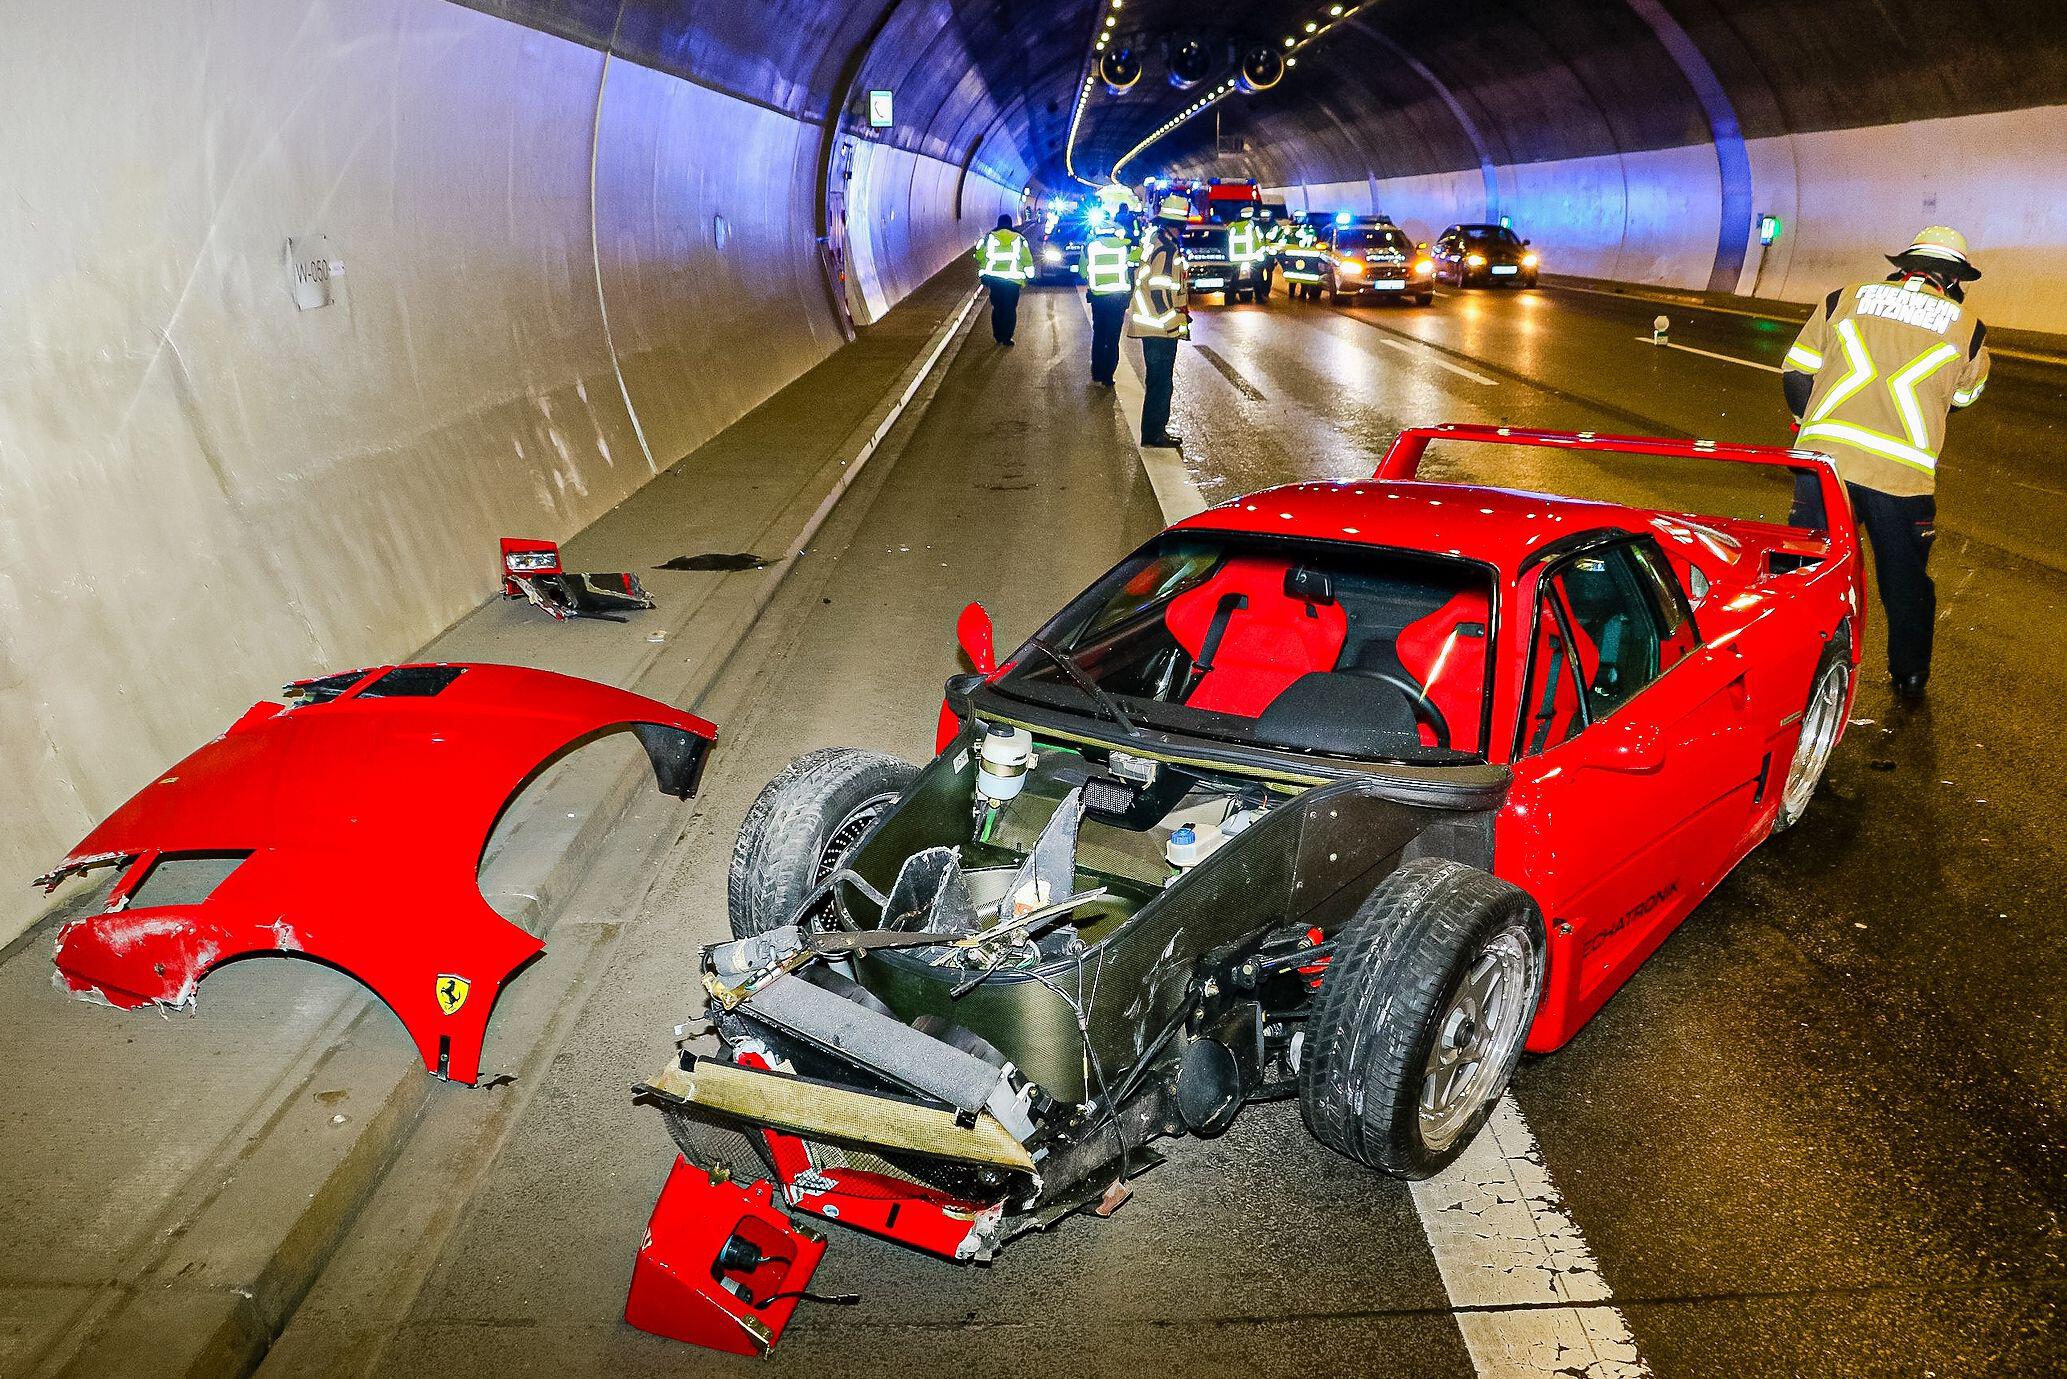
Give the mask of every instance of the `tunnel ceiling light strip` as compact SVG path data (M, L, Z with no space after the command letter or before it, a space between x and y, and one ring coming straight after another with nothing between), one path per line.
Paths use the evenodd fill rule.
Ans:
M1077 173L1074 164L1074 152L1082 120L1097 79L1098 57L1106 51L1111 33L1117 22L1117 12L1123 8L1123 0L1108 0L1102 24L1094 25L1095 42L1086 62L1086 72L1078 91L1065 144L1064 157L1065 172L1072 179L1087 187L1095 187L1100 184Z
M1287 69L1296 67L1299 53L1317 43L1345 21L1374 4L1376 0L1361 0L1357 3L1335 3L1328 5L1323 16L1300 24L1295 32L1284 36L1282 43L1287 52L1284 63ZM1110 173L1111 180L1117 183L1125 166L1150 146L1238 90L1238 83L1231 78L1213 87L1206 95L1195 100L1132 147L1115 162ZM1079 116L1091 86L1088 81L1079 99ZM1113 9L1119 8L1120 0L1111 0ZM1076 130L1073 121L1071 139L1073 146ZM1105 42L1101 36L1098 47L1102 50Z

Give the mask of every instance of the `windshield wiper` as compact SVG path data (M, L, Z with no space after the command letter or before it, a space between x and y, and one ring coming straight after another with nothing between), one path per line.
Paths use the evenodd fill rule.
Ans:
M1085 691L1124 732L1131 736L1139 736L1139 730L1133 721L1110 695L1076 664L1073 659L1039 637L1029 638L1026 645L1044 656L1060 669L1076 686Z

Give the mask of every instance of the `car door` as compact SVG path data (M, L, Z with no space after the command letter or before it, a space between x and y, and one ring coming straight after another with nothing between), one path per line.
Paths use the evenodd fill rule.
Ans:
M1495 833L1500 872L1529 890L1543 908L1551 945L1549 980L1530 1047L1556 1048L1585 1022L1740 856L1745 822L1765 786L1757 735L1750 728L1744 663L1733 647L1702 645L1689 607L1654 542L1636 538L1575 554L1546 567L1538 580L1528 671L1515 747L1514 784Z

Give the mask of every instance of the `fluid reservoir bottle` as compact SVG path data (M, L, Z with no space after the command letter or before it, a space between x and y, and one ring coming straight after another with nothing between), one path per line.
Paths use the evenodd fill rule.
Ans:
M1033 745L1031 734L1023 729L992 724L987 726L978 754L976 790L979 796L993 805L1001 805L1013 799L1021 792Z
M1223 840L1219 826L1211 823L1184 825L1173 831L1166 843L1166 859L1180 874L1202 860L1218 847Z

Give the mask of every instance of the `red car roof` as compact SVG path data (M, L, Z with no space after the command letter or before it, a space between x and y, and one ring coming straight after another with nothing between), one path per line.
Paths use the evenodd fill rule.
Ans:
M1177 529L1233 531L1338 540L1468 558L1494 565L1511 578L1530 551L1566 535L1605 527L1642 532L1653 514L1615 504L1531 492L1451 483L1373 479L1339 482L1309 482L1264 490L1213 508L1176 524Z

